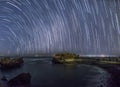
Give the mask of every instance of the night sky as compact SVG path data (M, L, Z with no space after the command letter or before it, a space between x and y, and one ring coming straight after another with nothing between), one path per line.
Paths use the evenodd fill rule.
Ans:
M48 54L58 52L63 52L65 51L72 52L83 55L120 55L120 0L0 0L0 55L27 55L44 54Z

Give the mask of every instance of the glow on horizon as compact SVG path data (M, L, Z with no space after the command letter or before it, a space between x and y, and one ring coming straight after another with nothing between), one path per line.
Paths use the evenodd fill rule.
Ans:
M79 56L88 57L120 57L116 55L105 55L101 54L103 55L81 55Z

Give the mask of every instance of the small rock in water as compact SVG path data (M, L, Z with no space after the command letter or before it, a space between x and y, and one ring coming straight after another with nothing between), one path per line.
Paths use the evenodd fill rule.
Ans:
M28 87L28 84L29 86L31 81L31 77L30 73L24 73L20 74L7 82L7 83L9 87L18 87L20 86L24 87Z

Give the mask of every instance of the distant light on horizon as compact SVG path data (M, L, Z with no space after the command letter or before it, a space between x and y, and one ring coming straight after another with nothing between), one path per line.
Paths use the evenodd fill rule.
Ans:
M117 55L81 55L79 56L86 57L120 57Z
M100 55L100 57L106 57L106 55Z

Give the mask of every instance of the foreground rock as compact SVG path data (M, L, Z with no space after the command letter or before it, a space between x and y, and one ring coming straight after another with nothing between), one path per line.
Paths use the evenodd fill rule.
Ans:
M20 74L7 82L8 86L11 87L20 87L18 86L23 87L30 87L31 80L31 76L30 73L24 73Z
M24 63L23 58L13 58L15 59L7 58L3 58L3 60L2 58L0 62L1 66L1 69L7 69L20 67L23 63L23 61Z

